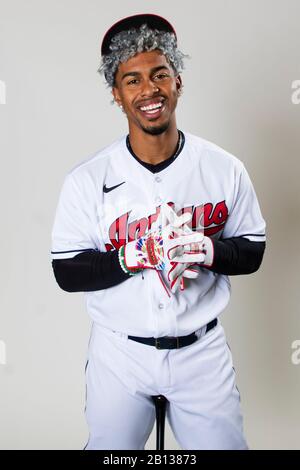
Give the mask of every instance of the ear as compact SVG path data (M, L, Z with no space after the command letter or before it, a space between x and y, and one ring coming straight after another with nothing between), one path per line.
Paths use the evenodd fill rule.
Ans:
M119 91L117 87L113 87L111 92L113 96L116 103L120 106L122 103L121 97L120 96Z
M176 86L178 94L180 94L182 91L183 86L182 81L182 79L179 73L175 78L176 82Z

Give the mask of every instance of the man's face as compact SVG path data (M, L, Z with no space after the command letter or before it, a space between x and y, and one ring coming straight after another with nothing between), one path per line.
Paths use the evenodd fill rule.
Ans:
M127 116L130 129L135 126L152 135L157 135L162 133L167 130L173 118L175 121L175 110L178 98L178 92L181 87L181 77L174 74L174 70L167 61L165 56L159 51L153 51L139 53L125 62L119 65L116 75L116 85L112 91L114 97L118 104L122 104L123 109Z

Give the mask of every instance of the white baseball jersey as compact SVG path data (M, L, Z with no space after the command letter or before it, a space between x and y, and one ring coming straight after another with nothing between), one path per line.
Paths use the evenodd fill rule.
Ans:
M156 221L162 203L173 203L176 212L189 211L193 214L191 226L194 230L204 227L205 235L223 239L242 236L252 241L265 241L265 222L262 216L254 189L243 163L235 157L214 144L184 131L185 140L181 152L169 166L158 173L153 173L138 162L128 150L125 136L78 165L66 176L60 196L52 234L52 259L71 258L84 251L94 249L102 252L119 248L123 244L147 233ZM215 273L203 267L198 278L185 281L186 289L168 297L155 271L147 269L123 282L107 289L85 293L86 307L93 320L97 325L129 335L154 337L187 335L201 328L219 315L227 306L230 296L230 282L228 276Z

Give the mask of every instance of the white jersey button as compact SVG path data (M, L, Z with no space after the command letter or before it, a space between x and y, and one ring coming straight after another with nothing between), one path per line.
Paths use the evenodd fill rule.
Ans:
M159 309L163 309L164 308L164 304L163 303L159 303L159 306L158 304Z
M155 179L156 182L159 183L162 181L160 177L158 176L156 176Z

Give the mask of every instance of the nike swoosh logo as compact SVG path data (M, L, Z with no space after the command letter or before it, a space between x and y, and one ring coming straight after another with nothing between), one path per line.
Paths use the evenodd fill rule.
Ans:
M103 192L106 193L107 193L115 189L121 185L125 183L125 182L126 181L122 182L116 185L111 187L107 187L106 184L103 186Z

